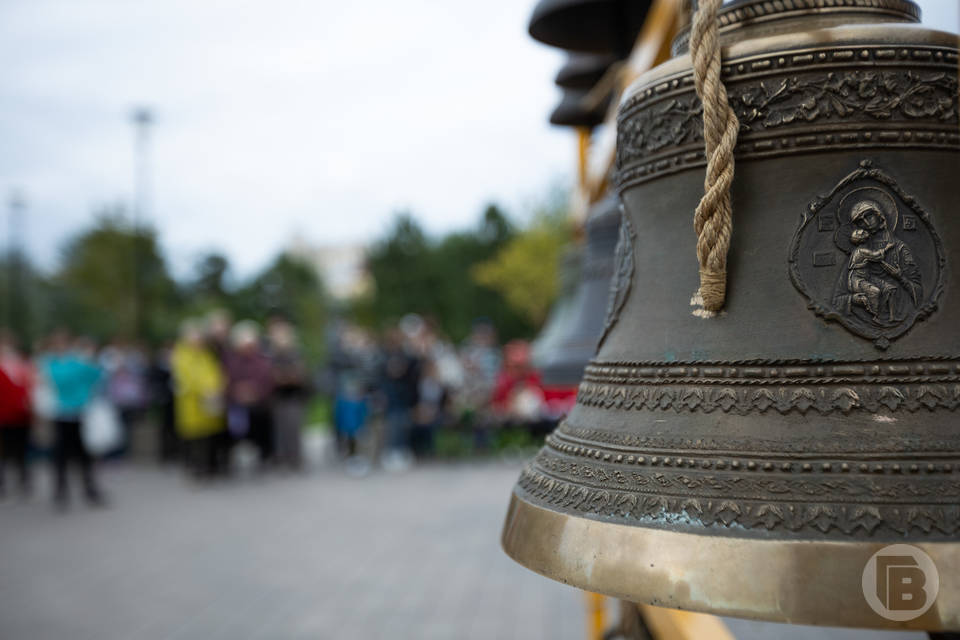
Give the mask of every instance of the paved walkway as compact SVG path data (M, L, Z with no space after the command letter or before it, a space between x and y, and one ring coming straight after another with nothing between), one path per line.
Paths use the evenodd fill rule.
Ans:
M66 514L55 514L41 487L35 502L0 505L0 640L305 639L582 640L587 637L584 599L579 591L541 577L512 562L499 548L500 528L519 463L429 465L399 474L378 473L359 480L331 470L295 477L270 476L199 488L184 481L180 473L147 468L106 467L100 475L115 505L107 510L91 510L78 503ZM925 635L798 627L725 619L738 640L922 640Z
M177 473L144 468L105 468L101 477L115 505L99 512L78 503L66 514L56 514L46 500L0 506L0 636L3 640L214 639L292 638L397 639L582 639L585 635L585 616L581 592L541 577L512 562L499 548L499 530L519 464L433 465L394 475L381 473L357 480L329 470L300 477L267 477L202 488L191 487Z

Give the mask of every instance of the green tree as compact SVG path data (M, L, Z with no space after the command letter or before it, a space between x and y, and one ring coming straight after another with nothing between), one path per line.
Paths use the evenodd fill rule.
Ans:
M354 307L355 315L381 327L412 311L433 318L452 339L459 340L467 335L474 320L480 317L488 317L506 338L531 334L532 326L505 303L499 293L478 283L469 275L474 265L490 258L509 242L516 232L506 215L495 205L491 204L484 210L476 227L468 231L449 234L437 241L429 239L410 214L400 214L385 238L373 246L368 256L368 267L375 283L375 290L371 298L362 301Z
M47 288L42 276L33 266L21 251L8 252L0 258L0 328L11 331L16 340L23 346L31 344L40 334L40 327L38 323L42 319L38 314L44 301L44 294Z
M495 256L473 267L470 273L477 283L499 293L513 311L519 314L533 327L541 327L558 292L558 275L557 268L560 254L563 248L572 239L572 230L564 209L558 206L552 206L539 211L529 228L515 235Z
M61 268L53 278L51 296L58 320L70 328L102 340L117 336L155 341L168 337L174 332L178 318L177 307L178 299L176 286L169 273L154 230L145 226L135 230L121 207L100 210L93 227L70 240L63 249Z
M228 294L226 281L230 267L228 258L222 254L215 252L202 255L195 265L195 274L193 280L190 284L191 294L198 297L208 299L217 302L221 302L225 300Z
M530 335L534 327L507 304L499 292L475 280L470 274L474 266L489 259L509 243L516 233L515 228L496 205L489 205L485 210L475 229L468 232L449 234L439 243L434 252L437 273L443 278L437 312L446 331L456 340L460 340L468 334L473 323L478 317L486 317L496 326L501 335L507 339Z
M193 271L180 288L184 301L184 314L192 316L201 316L214 309L233 309L235 292L228 284L230 265L227 257L217 252L210 252L199 257L193 265Z
M400 213L396 218L387 236L372 247L368 255L367 265L375 284L375 290L369 305L369 313L375 323L381 325L397 318L408 312L431 313L436 309L438 280L431 265L431 246L423 230L410 213Z
M231 295L229 307L237 319L248 318L264 323L272 316L277 315L288 319L297 327L309 359L315 363L323 356L326 321L329 313L328 297L321 279L312 266L287 254L280 254L269 266Z

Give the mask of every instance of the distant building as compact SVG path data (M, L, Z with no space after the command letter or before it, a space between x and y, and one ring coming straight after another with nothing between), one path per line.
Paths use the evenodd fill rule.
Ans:
M339 245L325 246L313 245L301 237L295 237L285 252L291 256L312 265L325 284L327 290L332 297L339 300L345 300L364 295L372 289L372 279L366 268L366 248L362 245Z

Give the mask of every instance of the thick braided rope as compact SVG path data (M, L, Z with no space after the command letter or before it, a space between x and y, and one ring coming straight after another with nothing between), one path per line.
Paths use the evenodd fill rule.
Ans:
M732 227L732 212L730 190L734 172L734 148L736 144L739 125L737 118L728 102L726 90L721 80L721 52L718 36L717 15L723 0L699 0L698 7L693 17L690 44L696 90L703 105L703 121L707 166L704 188L705 192L696 210L693 226L698 236L697 249L700 277L700 287L697 297L707 312L717 313L724 305L726 290L726 265Z

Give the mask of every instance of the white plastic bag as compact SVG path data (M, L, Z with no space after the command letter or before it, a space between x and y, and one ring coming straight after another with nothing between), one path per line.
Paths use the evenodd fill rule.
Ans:
M103 397L96 397L89 403L82 416L81 433L84 444L87 450L91 455L100 456L119 448L122 444L123 435L118 414L112 404Z
M31 399L32 410L34 414L41 418L49 420L55 417L57 406L57 400L56 395L49 382L42 376L38 376L37 380L32 390Z

